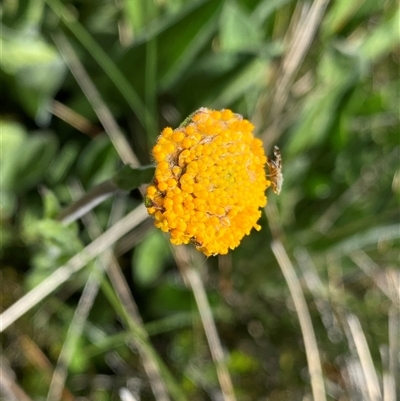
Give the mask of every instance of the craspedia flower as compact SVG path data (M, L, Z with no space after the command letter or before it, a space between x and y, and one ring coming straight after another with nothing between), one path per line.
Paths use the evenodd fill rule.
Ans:
M164 128L153 149L153 154L156 164L155 176L146 193L146 206L149 214L155 216L155 226L171 235L170 242L176 245L192 243L207 256L226 253L238 246L244 235L248 235L253 228L260 231L261 227L257 223L261 215L261 209L267 202L265 191L271 183L267 180L264 167L267 161L261 140L254 137L252 132L254 128L249 121L227 109L219 111L202 108L192 114L178 129Z

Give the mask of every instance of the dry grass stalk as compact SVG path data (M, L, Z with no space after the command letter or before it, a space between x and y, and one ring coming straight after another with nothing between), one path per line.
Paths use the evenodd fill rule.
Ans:
M320 357L317 343L311 319L303 292L300 284L290 260L282 244L279 240L274 240L271 245L272 250L278 262L289 288L295 307L299 320L304 342L308 364L314 401L326 401L325 390Z

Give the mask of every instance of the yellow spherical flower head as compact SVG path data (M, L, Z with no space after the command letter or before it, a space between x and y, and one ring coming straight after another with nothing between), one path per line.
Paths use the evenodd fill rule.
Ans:
M267 200L265 192L271 181L267 180L264 167L267 161L261 140L254 138L252 132L254 128L249 121L227 109L219 111L202 108L192 114L178 129L164 128L153 149L153 155L156 162L156 168L153 183L147 188L146 205L149 214L155 216L155 226L172 235L170 240L174 245L193 243L197 249L207 255L226 254L228 250L237 247L244 236L249 234L252 228L261 229L257 222L261 215L260 207L265 206Z

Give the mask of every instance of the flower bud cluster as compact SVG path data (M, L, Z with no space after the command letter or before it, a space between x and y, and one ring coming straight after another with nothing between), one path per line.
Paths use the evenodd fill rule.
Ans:
M257 223L261 215L260 208L266 205L267 200L265 192L270 183L267 179L264 167L267 161L261 140L254 138L252 132L254 128L249 121L227 109L219 111L201 108L190 116L178 129L164 128L153 149L153 154L156 164L155 176L146 193L146 206L149 214L155 217L155 226L170 234L170 240L174 245L193 243L197 249L207 255L226 254L228 250L237 247L244 236L249 234L253 227L257 230L261 228Z

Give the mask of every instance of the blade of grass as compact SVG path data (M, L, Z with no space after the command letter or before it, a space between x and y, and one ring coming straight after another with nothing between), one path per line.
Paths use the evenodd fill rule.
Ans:
M7 360L2 356L0 356L0 394L4 396L4 400L11 401L32 401L32 400L21 387L17 384L15 380L16 376L15 372L10 368Z
M118 188L112 180L107 180L99 184L94 187L89 191L81 198L75 201L70 205L63 210L61 212L58 217L58 220L67 225L75 221L93 209L98 205L104 201L112 196L118 189Z
M144 105L138 94L134 90L122 73L118 69L115 64L107 54L96 42L83 26L78 22L73 14L58 0L46 0L47 3L53 11L76 37L80 42L92 56L114 84L126 101L141 123L143 127L146 127L146 117L150 114ZM156 127L155 121L153 126Z
M119 391L119 396L121 399L121 401L137 401L137 400L127 388L122 387Z
M145 87L145 102L146 106L149 111L146 117L146 127L147 137L151 145L154 143L158 134L157 126L154 124L154 120L156 120L157 92L157 38L155 37L146 42L146 64Z
M0 315L0 333L6 329L20 317L36 305L69 279L74 274L80 270L90 261L106 249L113 245L116 241L142 222L148 218L147 210L142 203L112 227L87 246L80 252L71 258L68 262L57 269L49 276L34 288L17 301Z
M368 394L366 389L366 385L365 378L362 372L362 368L360 363L357 359L353 358L347 358L346 363L346 369L342 371L342 375L345 379L345 383L347 387L350 399L370 401L368 398Z
M357 249L349 254L350 259L367 275L372 278L377 287L391 300L393 304L399 304L400 296L400 286L392 291L390 284L390 278L391 278L386 270L379 267L365 252L360 249ZM398 272L392 272L396 274Z
M100 280L99 276L100 272L92 272L89 277L86 283L76 309L72 320L67 332L52 378L47 397L47 401L59 401L61 398L68 372L68 368L75 352L78 340L81 335L88 316L98 292ZM106 264L105 258L103 255L102 267Z
M137 324L137 322L127 310L113 287L105 279L101 284L103 293L119 316L129 328L127 335L130 338L126 340L130 347L141 350L149 356L156 364L159 368L162 375L166 379L166 383L171 394L176 401L185 401L186 398L181 389L177 384L167 368L157 354L148 339L148 334L141 324Z
M308 364L314 401L326 401L323 376L322 372L320 356L311 318L309 313L304 295L292 264L282 244L279 240L274 240L271 245L272 250L278 262L289 288L299 320L304 342Z
M93 305L99 289L101 280L111 257L111 253L106 251L104 254L100 255L99 262L95 264L98 270L92 271L86 283L74 314L68 329L53 375L50 385L47 397L47 401L58 401L61 399L63 390L68 372L68 368L75 352L78 340L82 333L90 311ZM109 220L109 226L111 226L121 218L123 214L123 210L121 207L117 208L113 207ZM76 198L82 194L81 188L73 190L73 197Z
M375 246L378 242L383 241L398 240L400 237L400 224L391 224L393 225L379 226L351 236L332 247L331 251L334 256L338 258L342 255L346 255L351 253L361 248L371 245Z
M172 247L173 254L185 282L189 284L193 292L210 349L223 395L224 401L235 401L236 399L232 382L226 363L225 357L215 323L207 297L203 283L196 268L197 266L192 266L195 261L191 256L188 249L184 247Z
M367 168L365 172L334 202L333 202L311 228L324 234L332 227L335 222L344 212L344 210L363 196L366 196L371 187L375 185L379 181L379 177L387 171L391 171L394 165L398 163L399 157L399 148L397 147L386 157L380 160Z
M399 363L400 347L400 307L398 304L390 306L388 314L389 324L388 332L389 330L389 368L390 376L394 378L398 378L400 371ZM395 384L396 388L395 390L398 395L400 395L400 380L396 380ZM400 285L400 281L396 284Z
M328 290L328 286L323 282L318 274L317 269L311 257L305 248L297 248L294 253L294 255L301 270L305 282L310 292L313 296L315 303L320 314L324 325L331 338L341 338L341 333L337 327L335 315L332 306L332 301L329 297Z
M101 133L102 129L99 127L94 125L87 119L78 113L57 100L53 100L48 108L51 113L86 135L92 138Z
M143 323L136 304L133 298L121 269L113 253L109 252L106 272L112 283L121 304L136 326L143 327ZM142 359L145 370L149 378L150 382L155 398L160 401L170 401L156 361L152 357L140 344L136 344ZM93 214L87 214L83 220L92 240L94 240L102 234L100 226ZM74 192L79 192L80 197L84 191L80 188L76 188ZM145 338L148 342L148 337L146 332L143 328Z
M154 175L155 166L151 165L135 168L125 165L116 172L112 178L100 183L92 188L79 199L73 202L67 207L61 211L57 218L61 222L66 225L76 220L84 215L118 191L128 192L134 189L138 188L141 193L144 194L144 185L150 182Z
M387 401L396 400L396 384L395 377L391 374L390 365L390 351L388 346L382 345L380 348L381 357L382 361L382 381L383 401ZM389 318L390 320L390 315Z
M271 108L269 111L271 122L268 128L262 136L265 145L267 149L276 141L280 134L280 129L279 127L282 114L286 104L291 86L300 68L320 24L326 8L330 0L315 0L309 10L306 17L301 19L300 23L294 31L292 38L282 62L278 78L274 86L276 89L271 104ZM307 7L306 3L303 7Z
M124 163L135 167L141 165L133 152L128 142L119 127L109 109L103 101L100 94L88 75L72 47L64 35L59 33L52 36L55 42L76 80L90 103L122 160Z
M353 338L358 355L365 380L367 392L370 400L373 401L378 401L382 400L382 395L380 389L379 382L376 370L375 370L372 357L370 353L366 339L360 323L358 319L355 315L348 315L347 320L351 334Z

